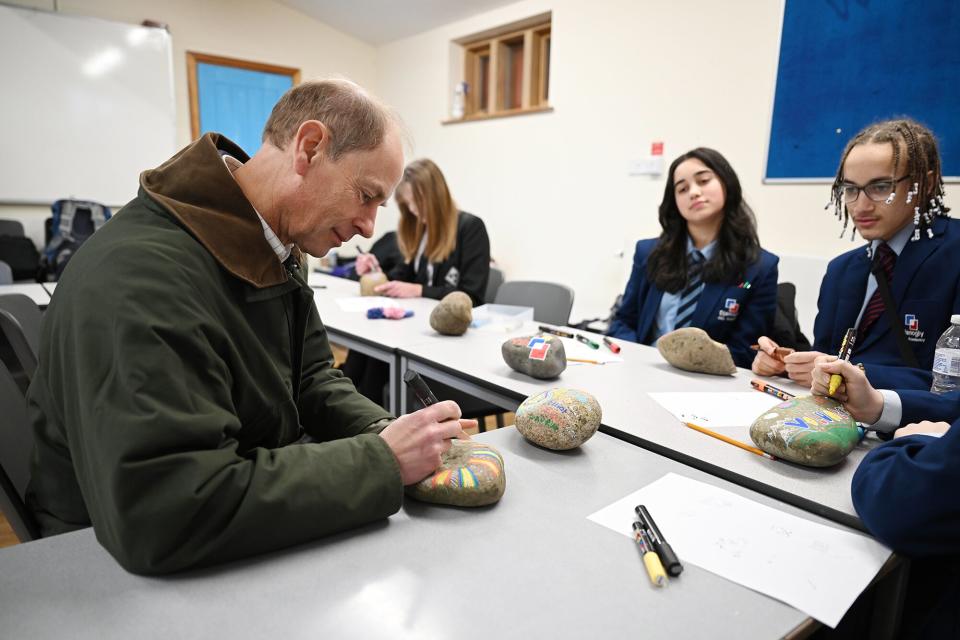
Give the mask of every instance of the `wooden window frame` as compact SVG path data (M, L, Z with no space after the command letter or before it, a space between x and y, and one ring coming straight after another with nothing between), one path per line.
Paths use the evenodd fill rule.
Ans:
M445 120L443 124L552 111L549 101L549 48L551 29L551 17L521 26L509 26L493 33L460 42L464 55L463 78L468 87L463 118ZM486 87L486 109L481 103L481 60L485 57L489 59ZM510 50L519 43L522 61L519 65L514 62L516 53ZM518 82L516 74L519 69L522 77ZM520 100L515 99L518 91ZM513 98L508 105L508 98Z
M199 97L197 74L197 64L205 63L282 75L291 77L293 86L299 85L301 74L299 69L295 68L243 60L191 51L186 51L190 111L191 139L196 140L200 135L200 120Z

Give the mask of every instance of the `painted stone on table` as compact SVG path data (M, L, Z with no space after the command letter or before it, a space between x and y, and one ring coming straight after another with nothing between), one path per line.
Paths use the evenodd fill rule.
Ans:
M387 276L381 271L375 271L364 274L360 279L361 296L375 296L379 294L373 289L381 284L388 282Z
M547 334L512 338L501 344L502 356L507 365L514 370L538 379L553 379L557 377L565 370L567 363L564 345L558 337Z
M465 292L455 291L445 296L432 310L429 321L431 328L444 335L458 336L464 334L472 321L472 300Z
M502 455L494 448L485 444L468 440L453 440L451 448L441 456L441 465L432 475L417 483L406 487L407 495L425 502L468 507L483 506L497 502L502 496L505 490L505 475Z
M657 348L666 361L672 366L687 371L720 375L728 375L736 373L736 367L727 346L713 340L703 329L692 327L684 327L666 334L657 341Z
M536 444L550 449L561 450L571 449L581 445L596 433L601 421L602 415L601 407L595 397L582 390L567 388L554 388L529 397L520 405L516 412L515 424L517 429L524 438Z
M860 437L856 422L836 400L820 396L799 396L774 407L756 419L750 429L750 437L759 448L775 457L802 465L816 467L827 467L838 463L846 457L859 441Z

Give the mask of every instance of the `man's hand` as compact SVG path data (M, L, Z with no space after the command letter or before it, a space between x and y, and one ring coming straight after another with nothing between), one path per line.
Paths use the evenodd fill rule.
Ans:
M380 435L387 443L398 460L403 484L408 485L418 482L429 475L439 467L441 460L440 456L450 448L452 438L468 438L461 428L471 421L460 421L461 410L456 403L448 400L400 417L385 428Z
M927 434L934 433L945 434L950 428L950 423L944 422L937 422L924 421L907 425L897 430L894 434L894 438L898 438L916 434Z
M779 345L766 336L761 336L758 341L760 347L751 366L752 371L756 374L764 376L775 376L785 372L785 366L782 359L777 354L777 350Z
M816 395L828 396L830 376L837 373L843 377L843 381L835 393L831 396L842 403L846 411L857 421L868 424L875 423L881 416L884 406L883 396L878 390L874 389L860 368L846 361L840 360L833 356L821 355L815 359L812 374L811 392Z
M370 253L363 253L358 255L355 264L355 270L358 275L363 275L369 272L380 270L380 266L376 257L376 256Z
M805 351L801 352L795 352L784 357L785 369L789 378L802 385L807 386L812 385L812 373L816 359L826 354L815 351Z
M409 298L422 297L422 285L416 283L412 283L400 281L389 281L375 287L374 291L379 294L384 296L396 298Z

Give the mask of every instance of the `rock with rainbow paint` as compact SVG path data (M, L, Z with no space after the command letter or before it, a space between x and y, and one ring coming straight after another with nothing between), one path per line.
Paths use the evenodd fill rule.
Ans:
M432 475L417 483L406 487L406 494L418 500L432 503L468 507L484 506L497 502L502 496L505 490L505 475L503 457L496 449L488 445L468 440L453 440L451 448L441 456L441 465Z
M564 346L560 338L547 334L511 338L502 343L501 352L505 363L514 370L538 379L552 379L557 377L566 369L567 361Z
M554 388L529 397L520 405L516 412L516 427L520 434L529 441L546 448L557 450L566 450L580 446L596 433L600 424L602 415L601 407L595 397L582 390L567 388Z
M798 396L774 407L756 419L750 429L750 437L759 448L777 458L811 467L827 467L841 462L859 442L860 434L856 422L843 408L839 402L822 396Z

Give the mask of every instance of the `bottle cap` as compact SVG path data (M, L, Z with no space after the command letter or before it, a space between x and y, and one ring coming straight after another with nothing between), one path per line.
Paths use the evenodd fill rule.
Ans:
M951 316L951 323L953 324L960 325L960 314L955 314Z

